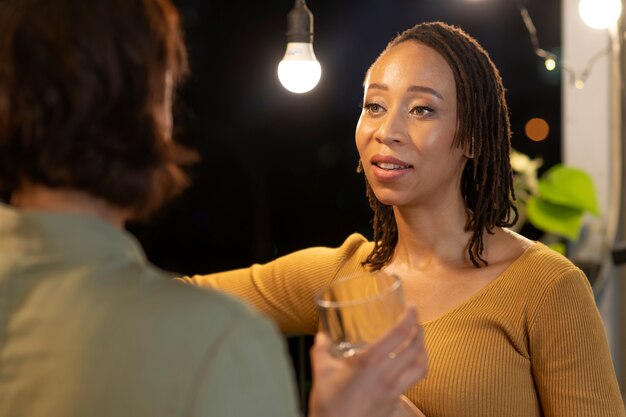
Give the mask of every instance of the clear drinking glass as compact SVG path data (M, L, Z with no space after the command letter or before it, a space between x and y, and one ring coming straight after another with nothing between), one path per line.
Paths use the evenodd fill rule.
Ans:
M320 319L320 329L328 335L332 342L337 356L350 357L365 349L368 344L377 340L387 331L396 324L405 310L401 279L397 276L379 272L362 272L341 278L336 281L316 294L315 299ZM391 417L411 417L424 416L407 397L401 395Z
M319 292L315 297L320 319L320 327L330 338L338 355L346 357L355 355L370 343L378 339L397 322L404 309L404 301L400 277L379 272L364 272L341 278Z

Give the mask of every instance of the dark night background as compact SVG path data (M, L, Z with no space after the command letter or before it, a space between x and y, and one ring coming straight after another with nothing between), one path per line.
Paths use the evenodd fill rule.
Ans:
M322 66L322 80L313 91L300 95L288 92L280 85L275 71L285 49L286 17L294 1L179 0L193 74L180 90L176 112L177 138L200 152L202 161L191 170L193 186L181 197L149 222L130 225L130 230L140 239L151 261L163 268L185 274L203 273L246 266L313 245L337 246L354 230L370 236L370 211L364 196L363 178L355 172L357 154L353 143L365 71L393 36L420 21L439 20L460 26L481 43L501 71L509 101L513 131L512 147L531 155L544 157L544 169L560 161L560 73L548 73L535 54L515 0L310 0L306 3L315 16L315 53ZM537 29L541 47L557 53L560 42L560 0L529 0L525 2ZM536 144L524 136L524 123L532 117L543 117L552 126L547 140Z

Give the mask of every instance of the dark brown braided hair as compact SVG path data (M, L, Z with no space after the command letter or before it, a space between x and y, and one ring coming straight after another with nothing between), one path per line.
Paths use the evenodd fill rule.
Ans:
M510 164L510 138L511 134L508 109L505 97L505 92L499 72L484 49L471 37L461 29L441 22L420 23L395 37L387 46L383 53L404 42L413 41L427 46L438 52L447 62L453 72L456 85L458 125L452 146L470 149L473 157L464 169L461 181L461 191L468 213L465 230L473 232L467 247L469 258L476 267L489 264L482 257L484 249L483 232L493 233L493 227L509 227L516 223L518 216L514 203L513 175ZM392 206L382 204L376 197L366 178L366 196L374 212L373 224L375 247L363 263L373 270L379 270L391 260L398 238L398 234ZM360 162L358 172L362 171Z

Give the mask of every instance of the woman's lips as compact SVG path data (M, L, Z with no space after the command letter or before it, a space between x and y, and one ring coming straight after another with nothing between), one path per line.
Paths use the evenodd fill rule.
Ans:
M382 181L393 181L409 173L413 168L413 166L399 159L388 156L376 156L371 160L373 176Z

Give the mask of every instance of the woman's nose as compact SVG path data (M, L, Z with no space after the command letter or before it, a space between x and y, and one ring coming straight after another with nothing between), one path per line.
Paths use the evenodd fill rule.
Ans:
M406 126L403 117L397 112L387 112L383 118L379 119L380 123L377 130L376 130L374 139L379 142L389 145L394 144L398 144L404 142L406 138Z

